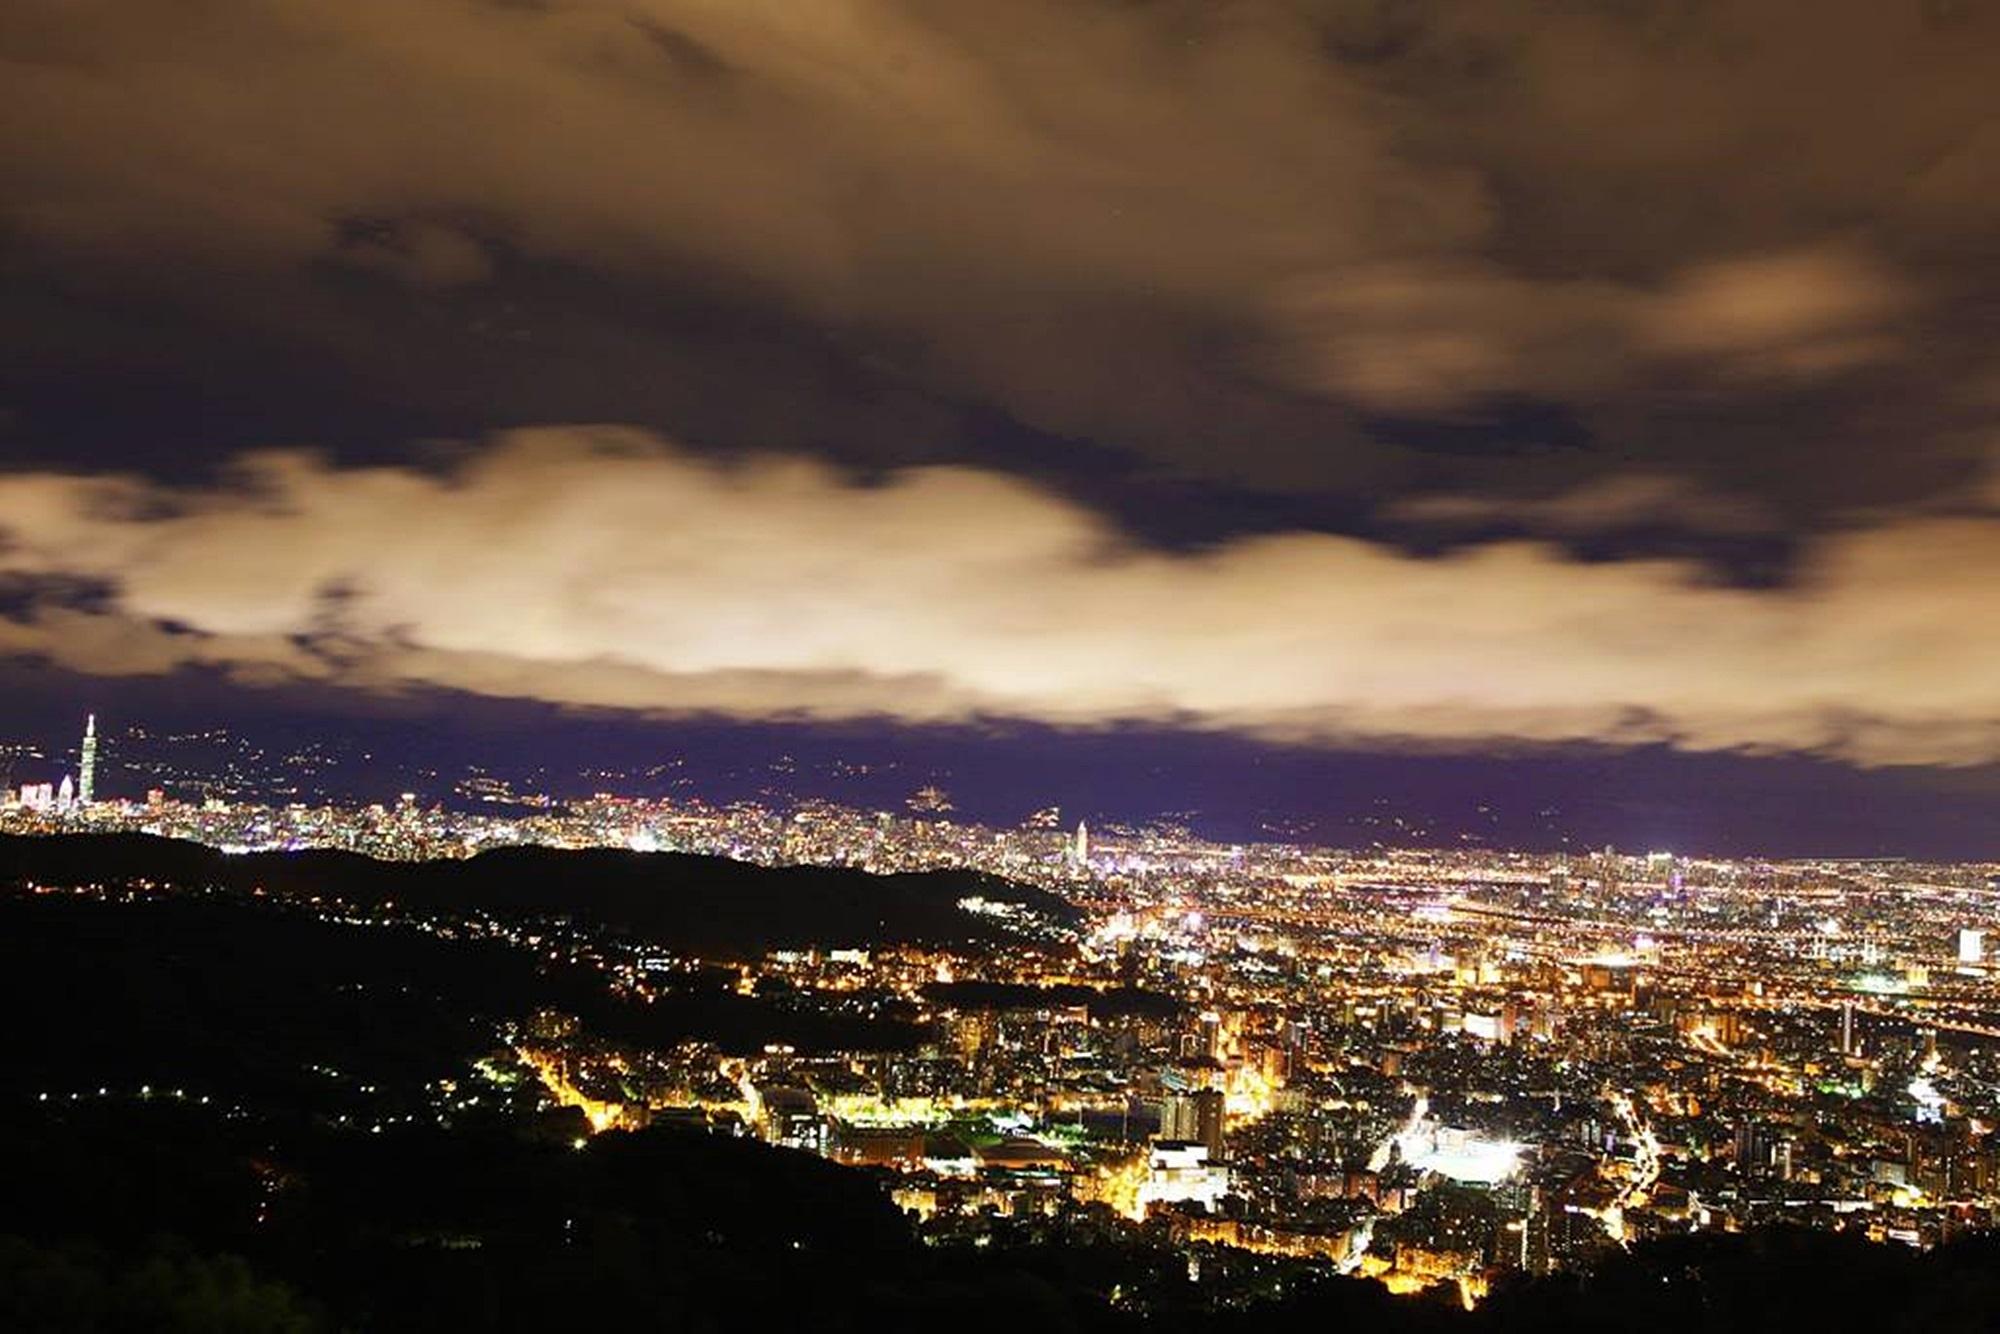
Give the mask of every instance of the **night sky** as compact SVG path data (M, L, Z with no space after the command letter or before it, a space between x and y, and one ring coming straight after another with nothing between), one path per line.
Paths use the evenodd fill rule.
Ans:
M1178 811L1229 837L1280 827L1335 841L1621 842L1696 850L2000 855L2000 6L1975 0L1800 0L1796 3L1175 0L575 0L12 0L0 8L0 737L59 747L88 707L111 724L358 736L440 774L517 755L566 770L674 754L732 793L782 755L874 762L887 776L839 791L873 804L937 777L976 815L1008 820L1047 802L1112 819Z

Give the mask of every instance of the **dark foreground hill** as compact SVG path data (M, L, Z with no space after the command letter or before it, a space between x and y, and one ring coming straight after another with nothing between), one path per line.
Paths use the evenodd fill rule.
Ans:
M899 1331L1124 1331L1128 1334L1583 1334L1748 1334L1799 1329L1819 1334L1966 1334L1993 1329L2000 1314L2000 1249L1978 1237L1927 1253L1802 1231L1688 1236L1643 1244L1589 1274L1505 1282L1473 1313L1439 1298L1393 1298L1371 1281L1295 1273L1278 1294L1218 1310L1160 1239L1076 1222L1033 1223L993 1247L925 1246L869 1175L786 1150L674 1128L602 1135L584 1145L420 1128L358 1137L311 1126L232 1125L174 1106L66 1109L0 1107L0 1126L15 1160L0 1187L0 1326L10 1330L448 1331L565 1329Z
M601 849L501 848L458 860L390 862L328 849L231 855L195 843L136 834L43 836L0 836L0 884L83 885L148 881L189 886L210 885L296 896L332 895L351 903L445 912L480 911L499 918L565 918L639 936L694 955L758 954L769 949L992 942L1005 934L994 918L962 911L958 902L971 896L1020 905L1045 922L1071 921L1073 909L1045 891L960 869L877 876L853 869L803 866L771 868L714 857Z
M893 1005L872 1016L737 994L734 968L661 978L645 1002L607 986L604 973L508 940L454 938L409 927L376 929L344 924L271 897L149 894L123 901L97 895L34 894L0 888L0 1012L14 1016L0 1088L27 1092L180 1087L270 1105L359 1115L376 1100L355 1098L358 1085L416 1096L426 1081L463 1076L467 1063L495 1046L501 1027L547 1008L578 1017L593 1035L653 1050L694 1038L740 1055L780 1042L804 1052L902 1050L922 1036Z

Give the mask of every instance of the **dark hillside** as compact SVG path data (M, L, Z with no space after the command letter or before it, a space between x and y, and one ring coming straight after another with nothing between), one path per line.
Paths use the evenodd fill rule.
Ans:
M232 855L189 842L126 834L0 838L0 882L66 886L147 881L191 886L204 884L298 896L329 895L360 905L396 904L406 909L479 910L500 918L567 918L639 936L691 954L758 954L770 949L973 942L1002 939L1005 930L992 919L960 910L958 900L973 896L1020 904L1047 920L1070 920L1069 906L1045 891L958 869L878 876L852 869L802 866L771 868L712 857L602 849L503 848L462 860L387 862L344 852L320 850Z

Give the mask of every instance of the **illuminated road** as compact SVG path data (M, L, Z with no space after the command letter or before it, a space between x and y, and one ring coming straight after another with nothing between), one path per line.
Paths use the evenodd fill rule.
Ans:
M1399 1142L1419 1130L1428 1114L1429 1106L1427 1096L1419 1094L1415 1099L1410 1113L1403 1125L1384 1138L1372 1153L1368 1163L1370 1173L1378 1173L1386 1168ZM1371 1215L1363 1224L1351 1233L1348 1252L1335 1264L1339 1272L1350 1275L1360 1266L1372 1243L1374 1219Z
M1376 1148L1368 1161L1368 1171L1378 1174L1386 1168L1399 1142L1419 1131L1428 1114L1428 1098L1420 1094L1416 1098L1409 1116L1401 1127L1389 1135Z
M560 1062L551 1054L518 1045L515 1050L518 1057L533 1070L547 1092L558 1104L577 1108L583 1111L593 1133L619 1126L625 1119L624 1108L619 1104L591 1097L579 1089L563 1072Z
M1634 1158L1632 1172L1622 1189L1600 1216L1608 1234L1622 1245L1630 1244L1624 1219L1625 1210L1642 1206L1647 1200L1660 1175L1660 1146L1654 1131L1640 1114L1630 1095L1622 1091L1607 1089L1605 1095L1614 1113L1621 1121L1634 1144Z

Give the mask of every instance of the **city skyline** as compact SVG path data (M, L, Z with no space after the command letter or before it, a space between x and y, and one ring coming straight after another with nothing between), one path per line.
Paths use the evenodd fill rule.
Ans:
M1883 792L1835 764L1818 766L1826 802L1817 821L1795 819L1792 793L1771 793L1757 768L1657 749L1643 756L1601 754L1582 783L1567 774L1577 756L1498 758L1478 768L1453 755L1402 757L1246 748L1218 764L1213 752L1196 752L1204 782L1191 786L1168 738L1132 755L1130 738L1013 737L943 731L890 746L868 730L829 735L771 731L749 746L738 728L645 730L603 718L572 754L575 722L559 722L561 741L510 730L504 738L427 733L414 749L397 721L233 731L195 722L183 731L137 724L116 729L109 753L113 801L137 802L156 789L183 800L219 799L237 804L361 806L409 797L462 810L484 801L576 802L597 796L790 806L820 802L896 812L929 806L990 827L1033 826L1057 810L1123 827L1184 827L1214 840L1326 847L1459 848L1545 852L1615 846L1692 854L1803 859L1825 857L1989 861L1988 804L1976 784L1950 789L1915 783L1884 803ZM53 802L64 780L83 803L83 748L0 739L0 780L5 800ZM1649 764L1651 780L1616 786L1620 775ZM1718 793L1726 791L1733 819L1717 820ZM96 713L84 721L96 756Z

